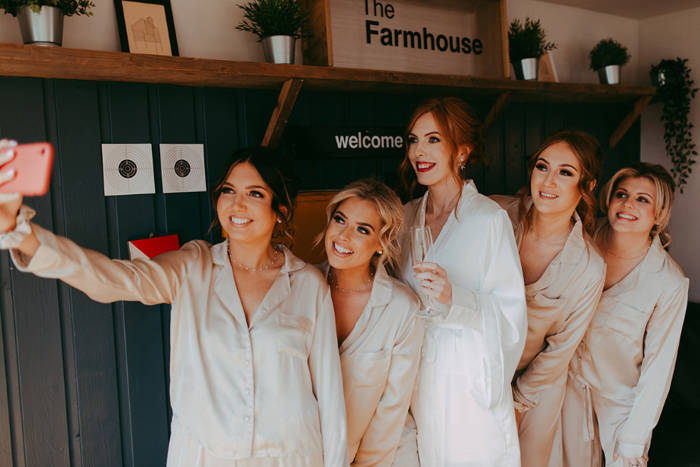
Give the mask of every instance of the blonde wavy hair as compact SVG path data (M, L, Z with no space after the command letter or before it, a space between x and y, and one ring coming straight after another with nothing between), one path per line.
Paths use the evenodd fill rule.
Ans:
M654 198L655 224L651 231L652 236L659 235L663 247L667 248L671 242L671 237L667 230L671 215L674 200L675 182L667 170L661 165L641 162L619 170L605 185L601 191L599 197L601 211L607 216L611 200L617 188L622 181L632 178L646 178L654 184L656 191Z
M370 265L376 270L380 265L384 265L388 273L394 277L397 275L400 258L400 252L398 237L403 227L404 217L404 210L399 197L393 190L383 183L372 178L368 178L351 183L333 197L326 208L327 222L326 228L316 238L314 244L318 245L323 241L331 221L339 206L347 199L354 198L370 202L376 209L382 222L379 232L379 240L382 247L382 254L375 253Z

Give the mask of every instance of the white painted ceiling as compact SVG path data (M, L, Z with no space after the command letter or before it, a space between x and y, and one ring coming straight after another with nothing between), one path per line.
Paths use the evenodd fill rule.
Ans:
M549 3L576 7L634 19L642 19L694 8L700 7L700 0L539 0Z

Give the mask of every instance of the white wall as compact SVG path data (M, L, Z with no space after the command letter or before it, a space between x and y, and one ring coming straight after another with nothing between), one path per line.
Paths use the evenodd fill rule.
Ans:
M552 56L560 82L598 84L598 75L589 68L588 54L598 41L611 37L626 47L631 56L630 62L622 69L622 84L638 85L638 66L640 55L638 37L638 21L631 19L591 11L532 0L509 0L507 4L509 25L516 18L524 21L527 15L533 19L540 19L541 24L547 33L547 40L556 43L558 47L553 51Z
M263 61L262 48L253 34L234 29L242 19L242 10L236 5L246 3L246 0L171 0L173 16L180 56L241 61ZM96 6L90 10L95 14L91 17L75 16L65 18L63 47L110 51L121 51L115 10L113 0L92 0ZM0 13L0 43L22 43L18 20L10 15ZM301 50L300 41L298 41L295 62L301 64Z
M651 64L656 64L663 59L687 58L696 87L700 87L700 55L698 25L700 21L700 7L676 13L641 20L639 26L641 56L640 81L649 80L648 74ZM700 302L700 249L698 243L700 228L700 216L697 209L700 204L700 179L698 173L692 173L682 195L677 192L671 224L671 232L673 239L670 252L679 262L690 279L690 301ZM662 103L649 105L642 115L641 159L646 162L658 163L670 168L670 159L666 156L663 135L663 125L660 120L662 109ZM691 103L690 121L696 126L693 132L694 142L700 146L700 93ZM696 164L695 171L700 172L700 164Z

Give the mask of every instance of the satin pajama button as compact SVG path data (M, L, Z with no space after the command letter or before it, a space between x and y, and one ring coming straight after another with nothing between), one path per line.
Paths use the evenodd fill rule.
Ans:
M247 422L250 420L250 417L246 416L244 420Z

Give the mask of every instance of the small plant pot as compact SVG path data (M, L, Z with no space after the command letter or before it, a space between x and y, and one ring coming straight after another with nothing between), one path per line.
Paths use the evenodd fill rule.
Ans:
M64 12L60 8L49 6L42 6L41 10L37 13L33 11L30 7L23 7L19 9L17 15L24 44L31 44L43 46L57 47L61 47L62 43L62 39Z
M539 58L529 58L521 60L515 62L511 62L514 70L515 74L517 80L538 80Z
M599 78L601 84L621 84L621 65L610 65L605 67L598 70L597 71Z
M295 38L292 36L277 35L279 36L271 36L263 38L261 42L262 44L265 61L269 63L286 64L293 64L295 56Z

